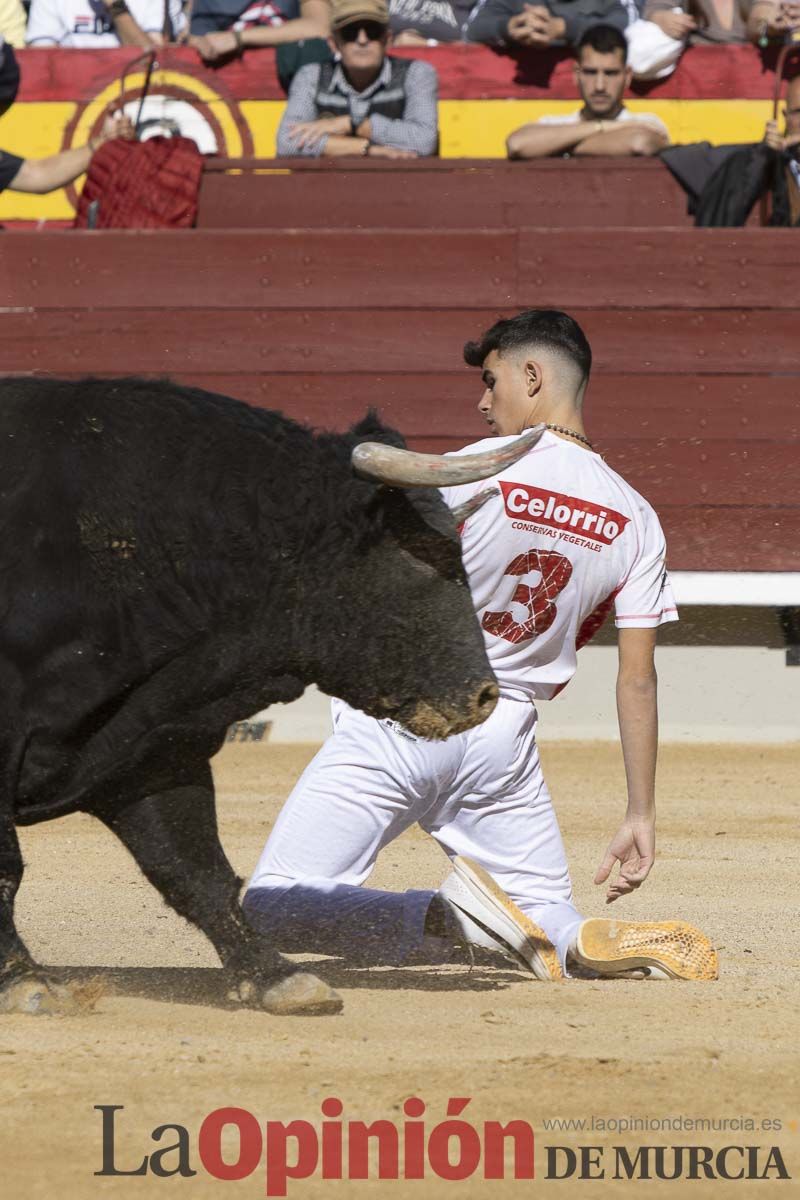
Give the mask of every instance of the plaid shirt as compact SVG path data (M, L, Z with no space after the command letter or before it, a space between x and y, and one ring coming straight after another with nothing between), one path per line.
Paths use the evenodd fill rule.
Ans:
M406 104L402 119L391 119L379 114L370 115L371 141L376 144L414 151L420 156L434 155L437 145L437 102L438 78L435 69L426 62L415 60L410 63L406 78ZM297 148L289 129L297 123L312 121L319 117L315 101L321 69L320 64L309 64L298 71L291 83L288 100L277 135L277 153L279 157L303 156L317 157L322 155L327 141L326 134L314 148ZM381 70L374 82L361 92L356 91L348 81L339 63L334 70L329 90L339 92L347 98L352 120L358 125L367 117L370 101L388 88L391 76L391 62L385 58Z

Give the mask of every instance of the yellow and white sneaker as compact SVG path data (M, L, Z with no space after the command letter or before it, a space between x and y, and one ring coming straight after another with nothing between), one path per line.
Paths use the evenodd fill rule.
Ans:
M700 981L713 980L718 977L718 961L716 951L703 933L687 923L678 921L656 922L634 922L594 917L583 922L570 949L568 962L572 960L603 977L623 976L628 973L651 978Z
M462 937L467 944L503 953L542 981L558 981L564 978L556 950L543 931L520 910L486 870L473 860L457 855L452 862L453 869L436 894L447 904Z

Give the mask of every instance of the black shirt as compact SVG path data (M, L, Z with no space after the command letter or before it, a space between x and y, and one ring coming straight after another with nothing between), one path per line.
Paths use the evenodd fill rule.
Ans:
M23 163L23 159L13 154L0 150L0 192L9 187Z

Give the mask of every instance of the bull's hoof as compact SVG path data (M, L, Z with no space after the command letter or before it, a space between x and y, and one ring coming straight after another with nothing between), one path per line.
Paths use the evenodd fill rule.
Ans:
M65 985L51 982L39 976L32 975L21 978L7 985L0 993L0 1013L57 1016L73 1016L84 1015L92 1011L104 990L103 984L95 979Z
M341 1011L343 1004L341 997L323 981L308 972L296 972L265 988L261 983L248 979L241 980L230 994L229 998L253 1008L257 1008L275 1015L299 1015L306 1016L335 1014Z
M339 994L323 981L309 972L296 972L262 991L260 1007L275 1015L329 1015L338 1013L342 1010L343 1002Z

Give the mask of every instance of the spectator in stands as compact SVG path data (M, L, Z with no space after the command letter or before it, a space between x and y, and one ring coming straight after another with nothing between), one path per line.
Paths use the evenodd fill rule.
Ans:
M33 47L57 46L76 48L110 48L125 45L139 46L145 49L172 40L182 32L186 24L181 0L131 0L129 5L125 0L31 0L26 43Z
M429 45L440 43L451 43L464 40L468 19L476 0L389 0L390 26L395 46Z
M636 61L634 72L637 78L650 79L664 78L672 72L687 45L702 44L745 44L759 39L759 30L769 24L769 19L764 17L764 11L783 7L772 0L714 0L646 0L642 21L634 23L627 31L633 55L635 46ZM800 4L790 4L789 8L796 8L800 16Z
M0 47L4 43L18 48L25 46L26 13L20 0L0 0Z
M45 158L36 159L22 158L4 151L0 151L0 191L8 189L21 192L43 194L64 186L72 182L86 171L93 154L106 142L116 138L133 139L135 134L133 125L129 118L120 113L106 118L100 133L89 140L85 146L72 148Z
M281 46L313 39L326 39L330 31L330 7L327 0L196 0L192 11L190 44L196 48L204 61L211 62L242 52L246 48L269 46Z
M546 116L513 132L507 140L508 158L527 159L561 155L608 156L653 155L669 144L669 133L662 121L653 114L630 112L623 103L623 91L631 83L632 73L627 64L627 44L625 36L615 26L597 25L584 33L578 45L575 78L583 104L576 113L562 116Z
M498 47L513 48L545 49L554 45L576 46L587 29L598 24L613 25L622 32L630 22L631 14L622 0L549 0L531 4L524 0L478 0L466 29L466 39Z
M306 65L297 73L290 87L288 102L278 131L277 146L278 156L363 156L387 158L404 158L431 155L437 150L437 76L434 68L425 62L390 57L386 53L390 40L388 0L334 0L332 11L332 46L339 60L335 63Z
M773 226L800 226L800 75L788 86L784 129L781 134L775 121L767 122L763 141L753 144L710 145L706 143L682 145L670 148L662 155L664 163L685 190L689 198L689 212L695 216L695 224L704 227L738 227L745 224L753 208L759 200L766 201L762 214L762 222L771 207L767 223Z

